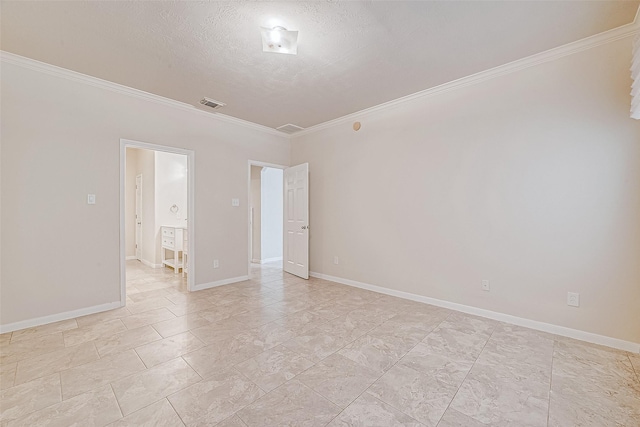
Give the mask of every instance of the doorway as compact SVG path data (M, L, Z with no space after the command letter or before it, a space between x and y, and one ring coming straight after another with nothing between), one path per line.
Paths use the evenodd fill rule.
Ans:
M258 270L263 271L267 269L273 272L282 270L283 247L283 173L285 166L249 161L249 252L249 275Z
M121 306L126 305L127 301L140 302L145 294L150 295L162 289L175 287L184 292L194 290L194 212L193 208L194 168L194 151L121 139L121 205L120 214Z

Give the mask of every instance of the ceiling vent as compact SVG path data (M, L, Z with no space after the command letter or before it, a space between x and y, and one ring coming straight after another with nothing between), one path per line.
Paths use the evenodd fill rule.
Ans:
M222 108L227 105L226 104L222 102L217 101L210 98L204 97L200 102L202 105L210 107L217 110Z
M293 124L286 124L276 128L278 130L286 133L291 134L304 130L304 128L297 126Z

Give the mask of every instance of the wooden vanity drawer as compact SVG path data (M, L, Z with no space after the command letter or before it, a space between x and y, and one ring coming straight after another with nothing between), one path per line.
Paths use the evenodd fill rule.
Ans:
M175 229L174 228L166 227L162 227L162 236L165 237L174 237L175 233Z
M174 248L175 246L175 241L173 237L167 237L163 236L162 239L162 246L168 248Z

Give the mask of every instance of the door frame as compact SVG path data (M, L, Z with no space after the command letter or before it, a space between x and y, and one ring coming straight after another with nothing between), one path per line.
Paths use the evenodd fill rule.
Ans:
M251 209L251 166L267 167L271 168L284 170L290 167L290 166L251 160L248 160L248 174L247 187L248 191L247 196L247 208L248 216L247 225L248 235L247 248L248 252L247 263L247 275L250 276L251 269L252 247L252 232ZM283 238L283 245L284 243L284 235ZM283 189L284 192L284 186Z
M126 148L134 148L165 152L187 156L188 214L187 212L189 267L190 273L187 277L187 287L190 292L195 290L195 234L195 152L191 150L137 141L125 139L120 139L120 257L120 288L121 298L120 303L123 308L126 304L126 252L125 241L126 237L125 232L125 191L126 169Z

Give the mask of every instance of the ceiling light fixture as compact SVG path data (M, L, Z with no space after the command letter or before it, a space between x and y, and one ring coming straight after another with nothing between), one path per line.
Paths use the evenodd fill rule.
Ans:
M270 28L261 27L262 43L264 52L279 53L290 54L297 55L297 43L298 31L290 31L285 28L277 25L276 27Z

